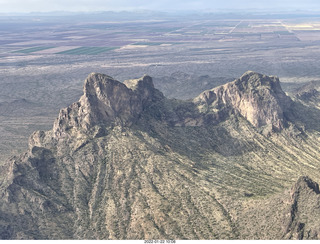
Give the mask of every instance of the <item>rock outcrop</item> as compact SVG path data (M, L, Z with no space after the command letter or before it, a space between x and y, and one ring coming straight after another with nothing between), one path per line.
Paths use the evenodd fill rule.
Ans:
M118 125L129 126L136 122L140 117L142 112L151 107L157 115L156 117L176 126L203 126L207 124L216 124L226 119L230 114L241 115L246 119L254 126L258 128L266 126L272 131L279 131L286 126L286 120L285 113L288 109L292 101L282 90L280 86L279 79L275 77L270 77L249 71L245 73L241 78L222 86L203 92L191 102L177 105L173 102L165 99L162 93L154 88L152 78L147 75L139 79L129 80L122 83L106 75L93 73L86 79L84 87L84 93L80 100L67 108L61 110L57 119L54 124L53 132L56 137L63 137L68 131L77 130L87 131L97 125L107 126L108 125ZM171 112L168 114L168 107Z
M296 95L297 98L302 100L305 101L309 101L316 97L317 98L319 99L320 95L320 92L318 90L314 89L309 89L311 90L301 92L297 94Z
M293 91L294 98L299 101L308 106L314 107L318 109L320 109L320 81L313 81L309 82L303 86L298 88Z
M282 91L278 77L271 77L250 71L249 71L233 82L224 85L201 93L194 101L198 106L200 111L204 113L211 113L219 118L222 112L227 113L229 112L239 114L248 120L253 126L258 127L269 125L271 125L273 130L281 130L286 124L285 112L290 107L291 99Z
M288 215L288 221L285 228L285 239L320 239L320 226L317 225L317 220L320 216L318 209L319 208L320 196L319 185L307 176L304 176L299 178L297 182L293 186L290 193L290 201L291 205L289 209L290 211Z
M245 207L239 218L239 223L243 237L250 239L268 239L268 236L273 236L274 239L292 239L296 240L307 239L320 239L320 226L319 222L320 214L319 208L320 196L319 185L308 176L300 176L291 188L262 201L251 202L249 207Z
M145 76L140 79L132 80L122 83L113 79L112 77L102 74L96 73L92 73L87 78L84 85L84 93L80 100L67 108L61 110L57 119L54 124L53 129L55 135L59 137L63 135L66 131L74 129L82 129L86 131L95 126L96 125L101 125L120 124L127 127L137 120L147 103L152 101L157 95L161 97L162 95L159 91L154 88L151 77Z

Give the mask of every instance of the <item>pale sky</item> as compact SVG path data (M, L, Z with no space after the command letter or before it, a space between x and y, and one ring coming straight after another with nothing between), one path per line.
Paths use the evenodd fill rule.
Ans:
M155 0L76 0L0 0L0 12L4 13L15 12L39 12L62 11L102 11L141 10L155 10L166 11L189 10L200 10L213 11L223 9L248 9L271 10L287 11L298 10L313 10L320 11L320 0L238 0Z

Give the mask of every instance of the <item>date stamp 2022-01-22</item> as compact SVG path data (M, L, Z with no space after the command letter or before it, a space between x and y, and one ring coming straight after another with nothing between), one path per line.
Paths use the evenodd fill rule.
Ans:
M147 244L176 244L176 240L144 240L144 243Z

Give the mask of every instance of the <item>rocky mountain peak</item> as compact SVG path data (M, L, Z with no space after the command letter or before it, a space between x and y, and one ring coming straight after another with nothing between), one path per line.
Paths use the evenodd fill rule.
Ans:
M315 182L307 176L301 176L294 185L291 190L291 194L292 198L298 197L296 196L299 195L299 192L304 191L312 191L316 193L317 194L319 194L320 192L318 183Z
M98 73L92 73L90 74L89 74L84 83L84 87L83 92L85 97L97 96L100 98L107 95L107 93L110 93L110 89L112 89L117 86L122 87L124 88L123 84L122 84L111 77L110 76Z
M151 77L147 75L144 75L143 77L136 79L125 80L123 83L129 88L133 90L138 90L145 89L154 89L154 87L153 82Z
M238 79L221 86L205 91L193 100L193 103L186 103L181 109L181 106L173 109L173 116L159 116L169 120L178 115L178 122L173 124L188 126L200 126L206 123L218 123L230 114L241 115L257 128L262 127L266 128L268 133L272 130L280 130L285 126L286 120L284 114L287 109L290 105L291 99L282 91L278 77L262 75L249 70ZM120 124L128 127L138 119L145 108L164 98L163 94L154 87L151 76L146 75L137 79L126 80L122 83L107 75L96 73L91 73L86 80L84 86L84 93L80 100L67 108L61 110L58 118L54 124L54 135L59 136L74 128L81 129L86 131L96 125L103 125ZM160 107L154 107L153 110L161 110L161 104ZM193 110L194 106L198 109ZM167 113L166 109L163 113Z
M61 110L57 119L54 124L53 131L56 136L62 136L65 132L75 128L87 130L93 126L102 124L104 125L115 124L129 125L138 118L147 102L152 100L155 94L162 94L154 88L152 78L146 75L139 79L131 80L122 83L106 75L98 73L91 73L84 82L84 93L79 101L66 108Z
M154 85L151 77L147 75L144 75L143 77L136 79L132 79L124 81L123 84L124 84L130 89L138 93L140 96L143 102L144 103L148 101L150 101L154 99L155 93L160 94L160 92L154 88ZM160 97L162 95L161 93Z
M314 225L315 221L319 219L318 207L320 198L319 195L319 185L307 176L301 176L297 181L292 187L290 192L290 196L288 212L286 215L287 221L283 221L286 223L284 230L285 230L285 239L319 239L320 234L320 230L318 226ZM306 216L308 216L308 221L306 221Z
M269 76L257 73L258 72L250 71L246 71L240 78L236 80L236 85L241 86L245 89L255 89L268 88L273 90L282 91L280 84L279 78L274 76Z
M199 110L203 112L217 113L223 110L226 112L239 114L248 120L253 126L258 127L267 126L274 130L281 130L284 126L285 122L284 112L287 110L291 103L291 99L285 94L281 88L279 80L277 77L264 75L251 71L245 73L238 79L234 81L210 90L208 90L200 94L194 101L198 106Z

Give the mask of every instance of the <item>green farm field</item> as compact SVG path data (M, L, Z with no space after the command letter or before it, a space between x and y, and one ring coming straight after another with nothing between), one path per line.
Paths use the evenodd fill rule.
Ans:
M75 55L95 55L107 52L113 50L117 49L119 47L79 47L81 48L77 48L57 53L58 54Z

